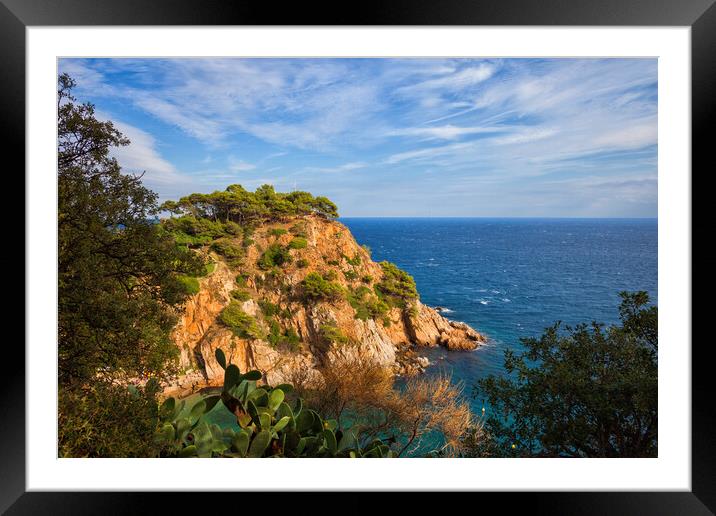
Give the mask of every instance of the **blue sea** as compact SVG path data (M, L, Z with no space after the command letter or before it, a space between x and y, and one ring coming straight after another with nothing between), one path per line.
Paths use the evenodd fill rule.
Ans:
M453 320L464 321L488 337L488 345L471 352L447 352L441 348L425 350L424 354L434 363L429 372L449 371L456 382L462 381L469 396L475 381L490 374L504 374L503 359L506 348L522 349L519 337L538 337L546 327L559 320L567 324L596 321L608 324L618 322L619 291L646 290L657 305L657 219L540 219L474 218L341 218L359 243L370 247L374 261L389 260L410 273L415 279L421 299L426 305L447 307L443 315ZM482 399L472 399L473 407L478 414L483 406Z

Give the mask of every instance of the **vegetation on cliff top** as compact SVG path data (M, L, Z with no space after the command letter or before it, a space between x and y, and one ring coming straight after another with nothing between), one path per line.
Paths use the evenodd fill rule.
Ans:
M329 199L322 196L314 197L310 192L296 191L286 193L276 192L272 185L262 185L253 192L248 191L238 183L227 187L225 191L218 191L208 194L195 193L181 198L177 201L166 201L160 208L173 214L193 217L195 219L208 219L215 222L222 221L227 222L232 221L242 226L259 222L283 220L293 216L316 215L331 219L338 217L337 206Z

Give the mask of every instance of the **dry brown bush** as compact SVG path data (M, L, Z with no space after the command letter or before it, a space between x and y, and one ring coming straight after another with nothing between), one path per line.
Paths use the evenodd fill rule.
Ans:
M391 369L364 359L352 358L339 358L325 364L321 369L322 379L318 382L307 382L298 371L291 380L300 396L326 418L335 418L343 429L349 426L358 429L358 436L364 444L377 438L389 443L399 457L416 450L424 436L436 430L443 435L443 444L438 451L442 456L461 456L468 438L472 444L482 433L481 423L474 418L460 386L453 385L449 376L418 376L409 378L401 388L396 387Z

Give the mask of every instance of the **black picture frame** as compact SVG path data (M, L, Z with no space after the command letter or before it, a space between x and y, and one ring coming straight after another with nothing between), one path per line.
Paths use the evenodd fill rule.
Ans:
M25 31L28 26L143 25L426 25L589 26L691 26L692 102L692 164L691 179L697 169L704 175L716 170L708 129L716 111L716 0L488 0L479 1L443 0L361 1L351 9L337 2L328 7L318 4L294 3L279 7L273 3L239 0L0 0L0 51L3 55L2 108L3 142L9 156L24 169L25 157ZM710 374L709 343L704 341L692 346L692 492L479 493L481 507L488 499L504 503L507 497L511 509L522 506L534 514L713 514L716 509L716 438ZM25 354L19 346L6 342L3 362L14 365L4 369L0 427L0 510L12 514L61 514L140 513L147 509L152 493L25 493L25 429L23 424L25 413ZM362 494L348 494L343 499L342 506L364 514L373 508ZM174 493L163 509L193 510L197 499ZM692 210L693 229L710 223L710 215ZM292 505L303 497L294 493Z

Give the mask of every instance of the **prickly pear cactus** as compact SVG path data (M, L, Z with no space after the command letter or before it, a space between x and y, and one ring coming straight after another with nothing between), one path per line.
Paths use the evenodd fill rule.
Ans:
M160 421L156 434L156 440L164 445L166 456L185 457L235 457L239 458L278 457L390 457L394 456L389 446L376 439L362 450L353 429L339 430L337 420L323 420L317 412L303 406L303 401L298 397L293 408L286 402L286 395L294 389L289 383L273 387L256 385L263 375L257 371L241 372L235 364L227 364L223 351L216 349L216 360L224 370L224 384L220 395L207 396L195 403L186 414L184 401L177 403L174 398L169 398L163 402L159 410ZM236 431L231 428L221 429L217 424L208 424L205 415L219 403L234 416L240 429Z

